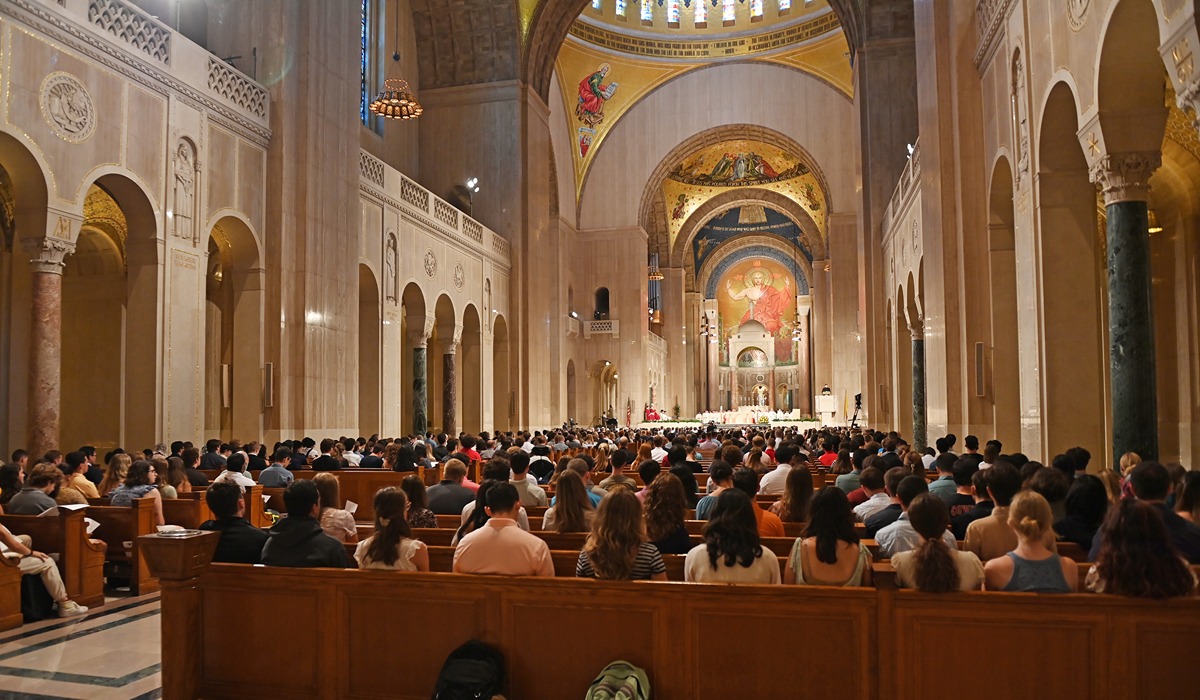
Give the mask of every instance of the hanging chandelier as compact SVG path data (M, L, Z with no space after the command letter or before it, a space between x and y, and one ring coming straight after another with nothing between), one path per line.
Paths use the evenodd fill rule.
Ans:
M368 108L370 112L385 118L406 120L418 118L423 112L423 108L412 93L407 81L401 78L389 78L384 81L383 90L369 103ZM399 14L397 13L395 38L397 42L397 47L392 57L398 71L400 59L399 45L400 37Z
M390 78L385 81L383 89L368 106L369 111L385 118L406 120L418 118L423 113L423 108L412 93L406 80L395 78ZM398 62L399 58L398 52L394 57Z

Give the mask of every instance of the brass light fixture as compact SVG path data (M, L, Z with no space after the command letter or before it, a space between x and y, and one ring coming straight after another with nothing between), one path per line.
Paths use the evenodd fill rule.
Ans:
M423 112L423 108L412 93L406 80L399 78L389 78L384 81L384 88L368 106L370 112L385 118L406 120L418 118ZM400 37L399 14L397 13L396 39L397 47L392 57L395 64L399 64L400 59L399 44Z

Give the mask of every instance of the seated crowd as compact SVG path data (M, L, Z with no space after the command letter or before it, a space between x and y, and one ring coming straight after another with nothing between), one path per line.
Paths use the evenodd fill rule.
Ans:
M438 515L455 517L452 570L463 574L554 576L551 547L530 529L584 535L574 570L577 576L600 579L667 580L664 556L682 555L684 581L699 582L870 587L875 561L889 561L898 586L938 593L981 589L1049 593L1077 591L1081 568L1059 548L1087 555L1086 590L1155 599L1194 595L1197 581L1190 566L1200 562L1200 474L1125 455L1119 473L1090 474L1088 452L1078 447L1043 465L966 436L962 454L952 452L958 438L947 436L926 452L913 451L899 435L860 430L699 431L669 435L633 431L565 431L382 439L301 440L278 443L270 454L257 442L158 445L140 456L114 451L98 464L95 449L49 453L33 464L21 450L0 471L0 505L5 513L37 515L54 506L107 497L113 507L152 498L157 524L163 524L163 501L200 488L214 517L200 527L220 534L214 561L282 566L429 571L432 554L414 531L439 527ZM354 513L343 508L337 472L353 468L411 472L373 495L374 532L360 541ZM0 550L43 579L65 616L87 610L67 600L55 568L27 542L0 527ZM246 521L243 490L253 485L281 489L285 513L266 531ZM795 537L785 562L763 538L783 538L789 524ZM418 471L435 468L441 480L427 488ZM297 479L298 469L322 473Z

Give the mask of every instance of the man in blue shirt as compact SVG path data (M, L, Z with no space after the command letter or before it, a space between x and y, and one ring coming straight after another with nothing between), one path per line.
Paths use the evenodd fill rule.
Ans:
M291 462L292 453L291 449L285 446L281 446L275 451L272 464L259 473L259 483L265 488L286 488L294 479L294 475L288 470L287 465Z

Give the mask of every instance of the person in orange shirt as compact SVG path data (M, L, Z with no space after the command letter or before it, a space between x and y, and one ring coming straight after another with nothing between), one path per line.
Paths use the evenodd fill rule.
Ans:
M759 489L759 478L757 473L752 469L745 467L739 467L734 470L733 477L733 487L747 494L750 498L754 506L754 511L760 537L785 537L785 532L783 523L777 515L761 508L757 503L755 498Z

